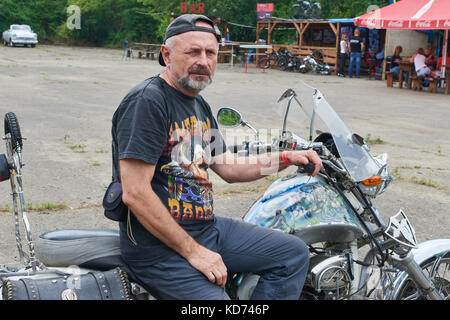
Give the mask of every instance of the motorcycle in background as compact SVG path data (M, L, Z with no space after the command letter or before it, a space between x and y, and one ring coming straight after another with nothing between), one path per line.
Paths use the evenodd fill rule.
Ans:
M307 73L310 70L315 73L327 75L329 75L331 72L330 66L322 64L316 61L316 59L309 55L305 58L304 57L303 63L299 68L299 72L303 73Z
M303 63L303 59L301 57L293 55L292 53L287 50L286 49L285 53L280 56L277 63L278 69L282 71L293 70L297 72L300 72L300 67Z

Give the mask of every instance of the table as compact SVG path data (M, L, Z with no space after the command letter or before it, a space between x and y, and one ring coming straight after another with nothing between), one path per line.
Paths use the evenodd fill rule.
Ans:
M412 81L411 77L414 71L414 63L409 61L400 61L399 64L399 70L400 68L399 77L399 88L403 88L403 82L404 72L408 72L408 79L407 86L410 90Z
M140 43L135 42L133 43L135 46L142 47L146 47L146 49L145 50L141 50L139 49L138 53L138 57L141 58L144 54L146 57L147 58L151 58L151 60L154 60L156 55L157 56L158 56L161 45L162 44L158 44Z
M256 56L257 57L256 62L256 67L253 68L260 68L258 65L258 56L266 56L266 54L264 53L259 53L259 50L262 49L271 49L274 47L271 45L261 45L255 44L253 45L241 45L238 47L245 49L245 51L239 51L241 52L245 52L245 72L243 73L247 73L247 68L251 68L253 67L248 67L247 62L247 57L250 55ZM248 49L255 49L256 51L256 53L248 53ZM263 70L262 73L265 73L265 67L261 68Z
M233 67L234 48L234 46L239 46L239 43L233 42L227 42L223 43L219 43L220 47L227 48L225 47L229 46L232 48L229 50L225 50L219 49L218 53L221 54L230 54L230 66Z

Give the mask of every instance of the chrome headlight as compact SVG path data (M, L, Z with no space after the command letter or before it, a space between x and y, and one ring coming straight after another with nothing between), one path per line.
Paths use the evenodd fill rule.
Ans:
M359 183L360 188L363 193L370 197L374 198L378 195L382 194L393 180L387 163L387 155L385 153L373 158L376 161L380 168L378 172L374 176L367 179Z

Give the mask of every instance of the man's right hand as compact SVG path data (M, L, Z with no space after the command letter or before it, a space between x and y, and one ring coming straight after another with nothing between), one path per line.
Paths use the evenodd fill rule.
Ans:
M130 209L142 225L150 232L169 247L173 249L186 259L191 265L202 273L212 282L224 288L227 277L227 270L220 255L200 245L175 221L164 205L153 191L149 182L154 176L155 166L136 159L123 159L119 161L120 165L121 180L123 189L123 201Z
M222 259L221 255L215 252L210 250L205 247L198 244L187 258L188 262L195 268L205 275L209 281L218 285L224 289L227 279L227 269Z

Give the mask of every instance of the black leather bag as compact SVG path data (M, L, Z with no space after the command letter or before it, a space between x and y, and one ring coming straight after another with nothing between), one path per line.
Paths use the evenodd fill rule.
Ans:
M63 276L41 279L34 279L30 276L24 277L18 280L6 280L3 284L3 299L10 300L132 300L129 281L126 272L118 267L102 273L98 271L80 275Z
M113 181L108 187L106 191L102 202L104 210L104 215L109 219L122 222L126 221L128 213L128 207L123 203L122 198L122 187L120 181Z

